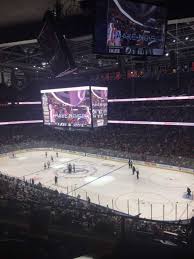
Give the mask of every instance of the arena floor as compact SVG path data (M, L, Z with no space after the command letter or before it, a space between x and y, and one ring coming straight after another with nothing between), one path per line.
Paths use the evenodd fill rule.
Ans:
M17 153L13 160L10 155L0 156L0 171L4 172L8 175L28 179L33 178L37 184L39 182L48 187L75 196L80 194L82 199L86 199L86 196L89 196L92 202L118 210L132 215L136 215L140 213L140 217L161 220L167 220L186 219L194 215L194 200L186 197L186 188L187 186L194 191L194 175L187 173L138 165L134 165L139 169L140 175L139 181L132 173L127 163L120 161L104 160L100 158L83 156L71 153L59 152L59 156L57 159L54 151L48 151L48 159L45 158L45 151L34 150L30 151ZM67 163L75 163L76 173L68 174L67 169ZM50 159L52 154L55 160L51 164L51 168L44 170L44 162ZM54 185L54 176L58 175L58 184Z

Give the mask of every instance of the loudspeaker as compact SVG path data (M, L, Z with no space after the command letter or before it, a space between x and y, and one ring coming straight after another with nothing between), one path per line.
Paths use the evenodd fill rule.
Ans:
M63 34L60 29L57 22L55 17L52 12L48 11L45 13L44 20L43 18L44 23L41 31L37 39L44 55L45 56L45 60L48 61L48 62L53 73L56 77L62 77L76 70L76 66L75 63L70 46L66 38L64 38Z

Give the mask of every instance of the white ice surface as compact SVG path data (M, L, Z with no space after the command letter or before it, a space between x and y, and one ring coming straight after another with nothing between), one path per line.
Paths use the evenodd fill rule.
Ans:
M89 196L92 202L106 206L112 207L117 210L134 215L141 213L141 217L151 218L151 210L153 219L163 219L168 220L183 219L187 219L187 207L188 209L188 218L194 214L194 200L186 198L186 189L188 185L194 192L194 175L175 171L150 167L137 165L140 172L140 178L138 181L135 174L133 175L127 164L121 161L104 160L99 158L91 157L85 157L68 153L59 152L59 156L57 159L54 151L48 151L48 158L45 158L45 151L30 151L23 153L17 153L16 159L11 159L9 155L0 157L0 171L4 172L12 176L23 178L24 175L26 179L34 178L36 183L40 182L47 187L76 196L80 194L82 199L86 199L86 196ZM67 162L75 164L77 172L73 174L64 173L67 168ZM51 155L54 157L54 162L51 162L51 168L44 170L44 162L47 162ZM58 185L54 186L54 176L58 175Z

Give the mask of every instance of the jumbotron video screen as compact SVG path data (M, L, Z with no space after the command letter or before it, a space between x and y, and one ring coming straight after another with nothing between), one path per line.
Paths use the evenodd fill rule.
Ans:
M95 52L103 54L114 54L137 55L154 55L159 56L164 54L166 27L166 9L160 6L156 5L130 1L126 0L107 0L102 2L97 3L97 15L95 35Z
M82 87L76 87L56 89L41 90L43 113L44 123L45 125L66 127L87 128L103 126L107 125L107 95L108 89L105 87L96 87L84 86Z

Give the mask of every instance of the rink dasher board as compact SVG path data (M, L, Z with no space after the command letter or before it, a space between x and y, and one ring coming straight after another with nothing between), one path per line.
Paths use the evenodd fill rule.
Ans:
M92 157L101 159L108 160L123 162L128 162L128 159L116 157L108 156L106 156L98 154L87 153L70 150L65 149L47 148L32 148L28 149L23 149L10 152L5 152L7 153L0 154L0 157L4 157L9 155L10 154L14 153L16 154L28 152L41 151L49 152L50 151L57 152L68 153L77 155L81 156ZM194 169L187 168L181 167L172 166L164 164L155 163L151 162L147 162L136 160L132 160L134 163L135 164L144 166L153 167L170 170L181 172L194 174Z
M153 163L141 161L133 160L134 163L140 165L151 167L155 167L157 168L170 170L175 171L187 173L194 174L194 169L181 167L172 166L164 164Z
M80 156L84 156L87 154L83 152L74 151L70 150L61 150L61 152L66 153L75 154Z
M0 154L0 157L4 157L9 155L13 153L16 154L28 152L42 151L47 152L59 152L66 153L75 154L81 156L85 156L86 153L82 152L75 151L63 149L49 148L31 148L27 149L22 149L13 151Z

